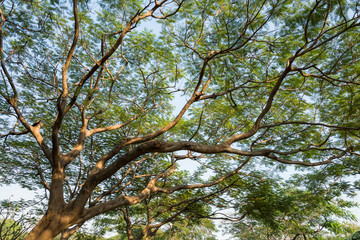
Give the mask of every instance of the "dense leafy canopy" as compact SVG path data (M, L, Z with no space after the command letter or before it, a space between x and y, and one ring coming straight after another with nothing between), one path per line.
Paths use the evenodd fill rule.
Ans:
M165 234L179 238L200 239L215 227L212 218L237 222L228 228L238 238L257 239L265 234L270 239L287 236L294 239L318 236L323 229L336 234L347 233L340 219L354 219L346 209L355 205L340 198L345 195L354 196L360 188L356 178L360 171L359 119L360 47L360 4L358 0L262 0L206 0L120 1L116 0L26 1L0 1L0 53L1 57L0 92L0 179L2 184L16 183L31 190L45 189L43 217L29 234L27 239L51 239L61 233L64 240L70 237L88 220L95 218L100 227L115 224L118 232L130 239L148 238ZM293 176L282 179L284 172Z

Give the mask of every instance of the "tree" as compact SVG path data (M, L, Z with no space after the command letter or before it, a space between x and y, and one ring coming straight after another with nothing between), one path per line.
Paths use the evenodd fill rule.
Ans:
M360 237L360 232L358 231L356 232L351 236L347 239L354 240L359 239Z
M11 202L5 200L0 203L0 240L16 240L25 239L27 232L31 226L31 216L29 219L29 214L19 213L19 208L27 205L21 201L17 202Z
M300 170L318 169L322 166L341 166L349 163L353 173L359 168L359 93L359 2L355 0L337 0L295 1L277 0L249 1L207 0L117 1L111 0L93 1L75 0L71 2L55 0L33 1L1 1L0 44L1 66L0 100L1 148L1 175L5 183L17 182L30 189L44 188L48 197L46 211L26 239L51 239L60 234L66 239L90 219L113 210L143 203L154 195L165 198L191 191L200 191L202 197L224 192L253 172L272 165L280 171L286 165L298 165ZM199 162L203 166L185 183L162 184L179 171L178 162L185 158ZM136 30L149 18L163 26L159 34ZM174 115L174 104L180 108Z
M233 236L232 239L300 239L324 239L323 237L329 235L336 235L337 239L344 238L354 231L353 226L348 223L357 219L346 208L354 207L354 203L339 198L338 191L329 191L328 185L318 186L314 188L307 182L311 177L303 179L299 176L295 176L284 182L276 182L272 179L268 179L261 181L261 183L245 189L247 190L232 188L233 194L237 204L233 208L239 213L236 215L246 215L244 221L229 224L228 232Z

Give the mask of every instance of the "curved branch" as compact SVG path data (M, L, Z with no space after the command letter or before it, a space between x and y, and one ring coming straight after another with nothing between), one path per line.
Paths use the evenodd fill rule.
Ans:
M275 85L270 93L264 109L262 111L256 120L253 127L247 132L236 135L231 137L227 140L226 139L225 144L231 145L233 143L241 140L246 139L254 135L260 127L260 125L261 121L266 114L270 111L274 98L281 85L283 81L287 75L291 70L292 69L291 64L294 60L295 56L288 58L286 68L280 76Z
M271 153L266 155L266 157L270 158L277 161L281 163L287 164L307 166L318 166L327 164L332 163L332 162L334 159L338 159L344 156L348 153L349 153L349 149L348 149L337 155L335 155L331 157L324 161L312 163L308 162L296 161L287 160L280 158L275 155Z
M67 71L70 64L70 62L76 47L79 35L79 21L77 9L77 0L73 0L73 11L75 26L75 31L73 41L66 60L64 65L62 69L63 93L62 93L64 98L66 98L68 95L67 74Z
M360 130L360 126L358 127L348 127L332 125L321 123L315 123L303 121L291 121L289 122L281 122L265 125L260 126L260 128L267 128L280 126L285 125L301 125L301 124L305 125L322 126L329 128L334 128L337 130Z

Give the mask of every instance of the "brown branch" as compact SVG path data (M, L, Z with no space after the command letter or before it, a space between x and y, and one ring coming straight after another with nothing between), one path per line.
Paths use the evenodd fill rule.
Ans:
M60 240L66 240L70 238L75 232L79 230L84 223L85 222L81 222L77 224L71 228L66 229L66 230L61 233L61 237Z
M194 102L197 101L200 96L198 92L199 89L201 85L203 78L205 74L207 64L208 66L208 60L206 59L203 64L199 77L198 82L193 92L192 96L187 102L176 117L169 123L165 126L157 131L145 136L133 138L128 140L126 144L126 145L138 143L142 143L148 141L149 141L161 135L169 130L175 126L182 118L185 113Z
M4 62L3 41L3 27L6 20L4 15L1 9L0 10L0 15L1 19L0 26L0 50L1 66L5 74L15 96L11 97L7 96L1 91L0 92L1 94L7 101L14 110L17 116L17 118L27 130L31 132L40 146L43 152L49 161L52 163L53 161L50 148L46 145L41 134L40 133L40 128L42 127L42 123L40 120L37 125L31 126L33 125L29 124L20 111L20 110L17 105L18 95L15 85L13 81L13 80L8 72Z
M126 223L126 229L127 235L129 240L132 240L133 239L131 225L132 227L131 219L129 215L129 209L127 205L124 210L123 207L121 210L123 214L123 217Z
M165 19L172 16L177 13L180 9L182 5L186 0L182 0L182 1L179 2L181 3L177 3L178 5L177 9L176 9L171 13L167 15L161 16L161 17L159 16L155 16L152 12L151 16L156 19ZM167 0L165 0L160 3L159 4L156 0L155 2L155 5L159 7L163 5Z
M129 186L134 179L143 177L152 176L150 175L139 175L135 176L123 186L118 190L116 192L115 189L117 188L122 184L124 179L128 176L135 165L140 163L146 160L150 157L152 157L157 154L156 153L152 154L151 154L131 163L130 164L130 165L126 171L118 181L110 187L110 189L102 193L94 200L90 202L89 206L94 206L102 199L106 196L110 195L114 193L119 192L123 190L128 186Z
M158 174L157 176L150 180L146 187L136 196L127 196L123 195L116 198L103 203L99 203L99 204L92 207L83 212L82 216L80 217L81 221L85 221L104 212L106 212L121 206L132 205L139 203L143 201L149 197L151 193L160 192L169 194L180 190L189 189L204 188L208 187L213 186L238 173L240 169L241 169L251 160L250 156L247 160L242 163L239 167L214 181L209 183L188 185L182 185L167 189L158 187L155 184L160 178L167 177L172 174L175 169L173 168L167 172Z
M200 114L199 120L198 121L197 128L190 138L189 139L188 141L191 141L196 135L200 129L201 128L203 115L207 105L207 103L205 103L203 108Z
M44 174L43 176L43 171L40 166L36 166L37 171L40 177L42 184L43 185L45 189L50 190L50 186L45 179Z
M126 164L140 156L148 152L171 152L181 150L190 150L205 153L218 153L225 152L248 156L264 156L282 163L289 164L295 164L305 166L317 166L331 163L335 159L345 156L349 151L349 149L343 151L339 154L335 155L324 161L315 163L296 161L285 160L280 158L275 155L280 153L272 150L268 150L264 149L250 152L232 149L225 145L216 145L210 146L197 143L187 142L170 143L161 141L152 141L141 145L133 150L125 154L107 168L95 174L88 179L77 199L75 200L74 205L81 204L82 200L86 202L88 196L84 193L86 192L90 193L95 186ZM105 203L101 203L85 211L84 215L80 218L83 221L102 213L121 206L137 204L148 198L149 194L156 192L160 192L168 194L185 189L191 189L211 187L236 174L250 159L249 157L243 164L236 169L212 182L208 183L176 186L171 188L162 188L155 185L158 179L162 177L166 177L172 172L163 173L159 174L151 180L145 189L135 196L121 196ZM291 152L295 153L296 151Z
M73 0L73 10L75 25L75 29L74 38L70 49L64 65L62 69L62 76L63 90L61 95L58 100L57 105L57 115L55 119L52 131L52 143L53 147L52 150L52 154L54 161L54 166L57 165L57 167L62 167L72 161L72 157L76 154L66 156L65 159L61 159L59 136L59 131L61 127L63 119L66 113L64 110L66 102L66 100L69 95L67 81L67 71L74 53L77 43L79 35L79 22L77 10L77 0ZM74 152L79 149L79 146L76 146L76 150ZM58 166L58 160L60 164Z
M333 150L338 151L348 152L348 150L343 150L335 148L329 148L325 149L321 148L315 148L301 149L295 150L288 152L280 152L275 150L269 149L262 149L254 151L247 151L236 149L230 147L226 144L210 145L205 145L200 143L188 142L187 141L177 142L151 141L140 145L132 150L126 153L120 157L113 163L106 168L93 173L89 178L86 185L84 191L88 188L92 189L99 183L111 176L118 170L138 157L147 153L158 152L172 152L182 150L188 150L200 153L210 154L219 153L230 153L238 155L247 156L262 156L271 158L277 160L274 155L275 154L284 155L289 154L293 154L304 151L312 150L325 151L329 151ZM309 163L298 161L289 161L288 164L295 164L308 166L315 165L320 165L317 163Z
M246 88L256 88L259 86L249 87L243 86L243 83L242 85L226 90L222 92L210 94L211 95L205 95L200 97L199 100L212 99L217 99L215 98L220 97L232 92L233 92L239 89Z
M311 46L310 47L305 49L306 44L301 48L297 55L298 57L303 55L318 48L323 45L336 38L353 28L360 26L360 23L357 23L353 22L351 25L338 32L332 36L317 44L316 43L317 41ZM359 18L359 17L355 19L354 20L354 21L360 19ZM325 32L319 37L323 36L323 34L327 31L323 31Z
M157 137L166 132L175 126L182 118L182 117L189 108L197 99L199 95L197 92L201 85L202 80L204 76L207 64L207 61L204 61L197 85L195 88L192 96L184 106L178 115L172 121L162 128L156 131L151 134L145 136L125 139L121 140L115 147L102 157L97 162L93 172L97 172L104 168L107 161L113 157L125 146L132 144L141 143L149 141Z
M3 40L4 36L3 35L3 27L6 20L4 14L0 8L1 23L0 21L0 49L1 65L2 69L4 72L7 79L10 84L12 90L14 94L15 95L11 98L6 98L10 104L9 100L12 100L13 102L17 102L18 95L14 82L7 69L5 65L4 59Z
M94 134L103 132L108 131L119 129L129 124L137 119L151 110L152 108L149 109L143 112L145 113L140 113L136 115L124 122L119 124L105 127L97 128L92 129L87 131L86 133L86 137L88 137Z
M247 132L232 136L227 141L226 139L225 144L230 145L235 142L241 140L246 139L254 135L260 127L261 120L262 120L264 116L268 113L271 108L274 98L281 85L283 81L287 75L291 70L291 64L297 56L291 56L287 61L286 67L282 74L280 76L275 85L270 93L264 109L262 111L256 120L252 128L248 131Z
M266 157L270 158L277 161L281 163L288 164L306 166L318 166L327 164L332 163L333 160L338 159L346 155L349 151L350 150L346 150L339 154L331 157L324 161L312 163L308 162L296 161L287 160L280 158L273 154L267 154Z
M161 6L156 5L149 11L148 12L141 15L135 15L128 23L113 46L106 52L102 58L98 60L94 66L84 75L78 84L73 96L71 99L70 103L68 104L64 110L64 114L66 114L72 107L76 101L85 82L107 61L122 44L126 34L131 30L133 25L135 25L141 20L151 16L155 10L159 8Z
M6 137L12 135L24 135L30 132L30 130L25 130L21 132L16 132L14 130L10 131L10 132L6 134L0 135L0 139L2 137Z
M75 29L73 41L66 60L62 70L63 93L62 94L64 98L67 98L68 94L67 75L67 71L70 64L71 59L73 56L77 43L79 35L79 30L80 26L79 25L79 21L77 9L77 0L73 0L73 12L75 25Z
M304 29L304 35L306 45L308 42L308 35L307 37L309 23L310 21L310 19L312 15L315 11L317 7L320 3L322 1L316 1L315 5L314 6L311 10L308 15Z
M332 125L327 124L323 123L317 123L302 121L290 121L288 122L281 122L265 125L260 126L260 128L267 128L280 126L285 125L301 125L301 124L305 125L322 126L329 128L334 128L337 130L345 130L343 131L350 130L360 130L360 126L358 127L348 127Z
M282 82L289 72L297 70L291 66L292 62L297 58L313 50L318 48L324 44L334 39L342 34L347 31L360 25L359 23L352 23L350 26L338 32L332 36L318 44L311 47L305 49L306 44L299 49L292 57L288 58L285 70L283 72L279 78L276 84L269 95L265 108L262 111L255 122L253 127L247 132L236 135L228 139L225 143L230 145L235 142L248 138L252 136L256 133L260 126L261 121L263 118L271 108L274 97L278 90Z

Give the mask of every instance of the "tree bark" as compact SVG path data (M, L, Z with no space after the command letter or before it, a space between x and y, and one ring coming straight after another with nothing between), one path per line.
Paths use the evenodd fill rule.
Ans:
M58 212L52 212L48 211L42 218L39 222L31 231L27 237L26 240L50 240L54 238L73 224L70 223L74 220L69 214Z

